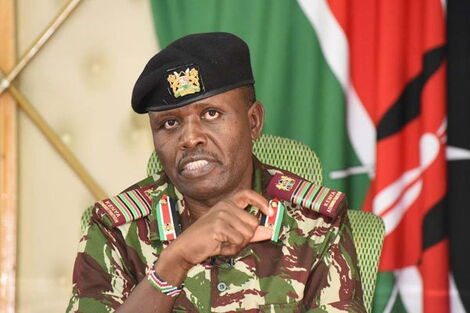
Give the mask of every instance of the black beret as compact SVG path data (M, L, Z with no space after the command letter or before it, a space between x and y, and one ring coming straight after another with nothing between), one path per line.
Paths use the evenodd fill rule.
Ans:
M188 35L173 42L150 59L135 84L132 96L132 109L138 113L146 113L150 111L161 111L180 107L199 100L242 86L254 84L248 46L243 40L231 33L205 33Z

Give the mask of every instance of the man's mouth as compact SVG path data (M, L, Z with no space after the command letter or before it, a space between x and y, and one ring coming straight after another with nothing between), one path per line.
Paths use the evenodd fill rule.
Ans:
M199 156L195 157L190 157L185 159L181 161L178 167L180 174L186 177L191 178L203 176L207 174L214 169L217 163L216 160L206 156Z
M196 170L201 168L207 165L208 165L209 162L206 160L197 160L199 161L195 161L187 163L184 167L183 170L190 171Z

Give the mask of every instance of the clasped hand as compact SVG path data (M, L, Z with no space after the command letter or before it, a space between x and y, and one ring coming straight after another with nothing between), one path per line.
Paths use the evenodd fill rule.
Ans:
M248 213L245 208L250 205L257 207L267 216L271 216L273 213L267 201L264 197L252 190L243 190L224 200L220 201L188 228L168 247L188 269L212 256L220 255L225 256L232 256L237 254L240 250L251 242L263 241L271 238L272 232L269 228L259 225L258 219L254 216Z

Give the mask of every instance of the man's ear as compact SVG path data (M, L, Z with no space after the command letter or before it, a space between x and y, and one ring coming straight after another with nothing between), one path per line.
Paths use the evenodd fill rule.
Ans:
M264 124L264 107L261 102L257 101L255 101L251 106L248 111L248 115L252 140L253 140L257 139L260 135Z

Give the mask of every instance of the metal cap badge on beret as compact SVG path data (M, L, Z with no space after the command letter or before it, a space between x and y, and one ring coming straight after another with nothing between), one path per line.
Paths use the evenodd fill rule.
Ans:
M173 42L150 59L134 86L132 97L132 109L138 113L146 113L150 111L162 111L180 107L188 104L232 89L254 83L248 46L241 38L229 33L202 33L185 36Z

